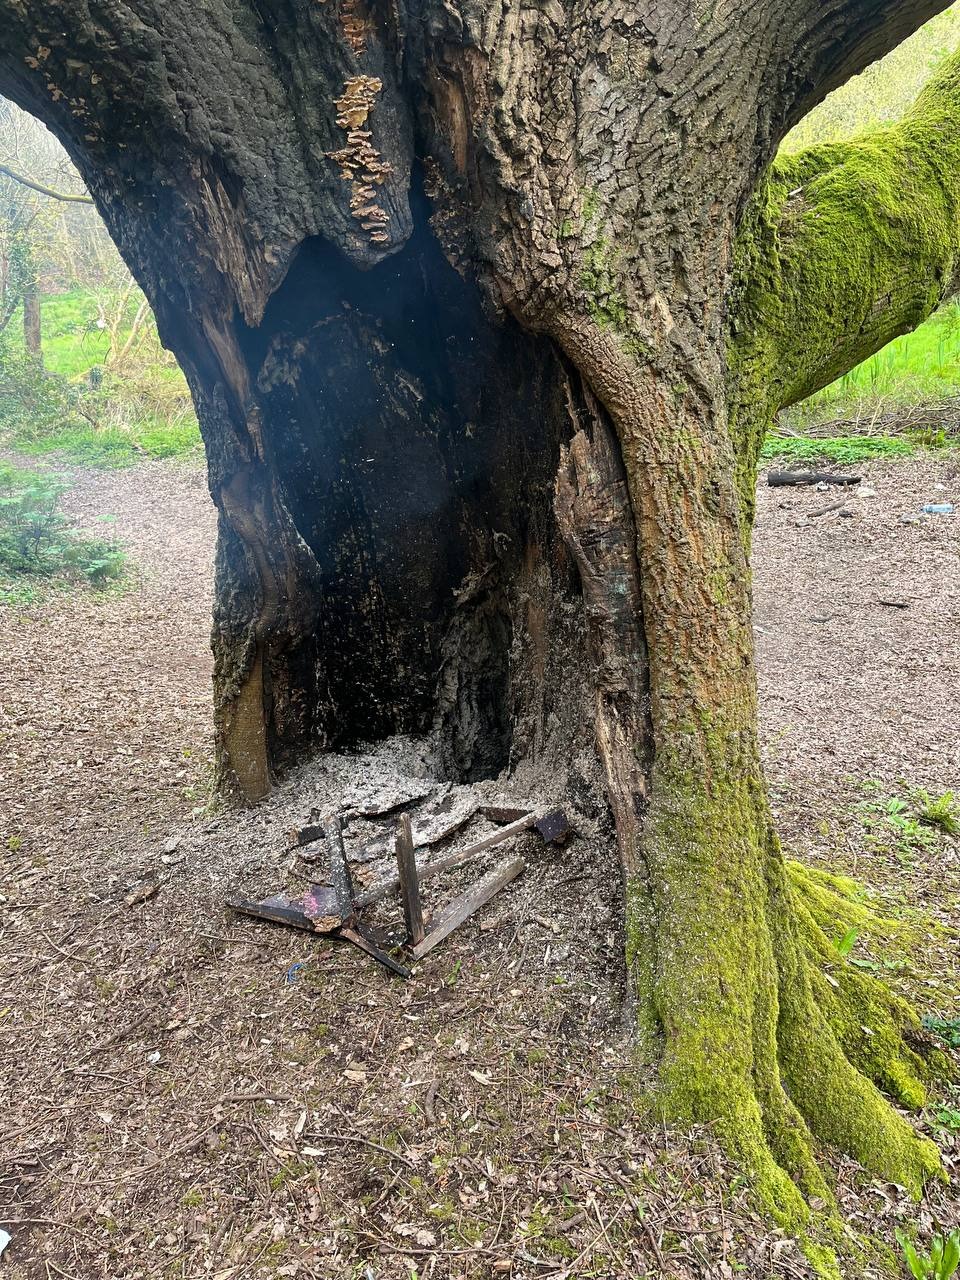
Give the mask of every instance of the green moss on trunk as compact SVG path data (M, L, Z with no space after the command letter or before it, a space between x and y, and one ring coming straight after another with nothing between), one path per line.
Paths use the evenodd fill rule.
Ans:
M942 1168L935 1145L920 1137L880 1090L909 1107L922 1107L932 1071L946 1062L921 1056L922 1030L913 1010L874 978L844 963L831 939L837 924L878 921L848 883L786 863L772 832L758 764L749 746L730 759L730 735L726 736L726 769L715 757L698 777L683 769L668 775L662 756L655 774L654 803L646 834L648 860L653 869L659 964L649 997L664 1032L661 1102L665 1116L682 1123L709 1123L748 1174L759 1202L787 1229L797 1234L824 1275L834 1274L830 1241L840 1238L832 1195L816 1156L821 1143L849 1152L872 1174L904 1185L915 1194ZM808 1202L815 1197L828 1208L813 1215Z
M960 57L948 59L902 122L847 143L824 145L776 161L754 195L739 225L736 248L736 278L730 299L728 356L730 425L737 451L740 490L750 523L757 461L763 438L778 411L814 393L926 319L956 285L960 248Z

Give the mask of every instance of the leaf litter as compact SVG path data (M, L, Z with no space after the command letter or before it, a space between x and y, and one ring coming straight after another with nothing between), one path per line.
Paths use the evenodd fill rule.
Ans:
M622 925L606 820L559 797L451 787L430 778L417 744L396 740L367 755L327 755L292 773L255 813L216 808L210 795L209 591L215 522L200 473L180 466L149 464L118 473L78 472L69 503L81 519L110 511L137 567L135 588L107 599L66 595L3 617L0 719L4 931L0 1007L4 1129L0 1221L13 1237L3 1261L11 1277L134 1280L162 1277L581 1277L809 1277L797 1244L755 1216L744 1179L728 1166L708 1132L676 1133L655 1122L622 1024ZM944 839L918 868L862 851L852 798L864 777L906 772L931 788L954 782L952 720L919 646L934 640L926 610L957 608L955 527L887 526L901 506L925 495L946 464L900 462L862 467L878 493L861 519L796 526L793 509L818 497L791 494L787 510L761 494L756 586L765 751L779 817L797 854L852 870L892 897L912 895L945 918L960 900L955 845ZM566 802L579 835L561 856L522 836L529 872L423 962L409 985L338 945L223 912L223 897L236 888L258 893L317 873L289 836L315 812L357 809L344 834L351 858L370 847L372 825L388 851L398 787L439 835L437 853L493 830L476 801ZM847 1161L835 1161L844 1213L856 1229L945 1223L958 1206L937 1188L919 1210ZM883 592L912 593L927 602L902 635L889 636L866 609L882 565ZM878 669L883 715L852 679L867 660ZM946 669L958 661L957 639L937 628L935 654ZM937 955L932 978L946 989L956 976L956 955ZM837 614L829 631L806 615ZM893 650L908 676L893 680Z

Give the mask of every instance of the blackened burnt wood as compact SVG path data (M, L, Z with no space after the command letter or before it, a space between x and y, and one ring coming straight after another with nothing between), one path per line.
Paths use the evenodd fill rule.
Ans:
M411 971L396 960L386 952L382 950L366 935L366 931L359 925L355 928L345 925L337 931L336 936L344 939L364 951L376 960L384 967L403 978L408 979L412 976Z
M421 959L514 879L525 869L526 863L521 857L515 857L498 865L485 877L460 896L449 903L437 916L429 933L418 945L409 949L414 960Z
M771 471L768 475L768 486L773 487L804 486L820 484L843 486L852 486L861 484L861 476L846 476L823 472L801 472Z
M336 816L327 823L326 830L329 864L329 879L337 897L337 906L341 919L345 921L355 914L353 885L343 843L341 820Z
M261 919L310 931L314 931L314 923L310 917L306 915L301 900L292 900L283 893L279 893L262 901L258 901L237 897L229 897L225 899L225 905L232 910Z
M420 881L441 871L457 867L473 859L477 854L535 826L537 822L537 814L533 812L519 820L466 848L439 859L418 865L417 870ZM393 876L374 884L356 897L356 908L361 908L382 900L400 888L399 876Z
M330 932L340 927L344 919L336 890L330 887L316 884L311 884L303 899L303 909L317 931L324 933Z
M570 824L563 810L552 810L540 817L534 824L534 828L546 843L562 844L571 833Z
M291 899L283 892L261 901L233 897L226 899L225 905L233 910L253 917L344 940L364 951L390 971L405 979L411 977L410 970L398 962L378 945L370 930L358 923L354 927L335 913L334 891L322 886L312 886L304 900Z
M528 808L524 808L505 805L480 805L480 811L483 816L498 824L512 823L522 818L531 812Z
M399 822L396 840L396 853L401 896L409 941L414 945L421 943L425 933L417 867L410 818L405 814Z
M292 848L302 847L322 839L325 833L323 825L318 824L310 824L291 830L289 834L290 844Z

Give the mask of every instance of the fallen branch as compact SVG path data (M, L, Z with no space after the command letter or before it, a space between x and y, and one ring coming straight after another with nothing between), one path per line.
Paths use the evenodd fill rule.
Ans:
M829 504L812 512L807 513L807 518L812 520L843 509L847 504L847 499L841 501Z
M804 486L821 484L844 486L852 486L861 484L861 476L845 476L827 472L803 472L771 471L768 475L768 486L773 487Z
M415 1162L405 1154L387 1147L358 1135L328 1131L311 1131L303 1135L304 1140L309 1142L318 1141L356 1143L401 1161L411 1168L416 1168Z

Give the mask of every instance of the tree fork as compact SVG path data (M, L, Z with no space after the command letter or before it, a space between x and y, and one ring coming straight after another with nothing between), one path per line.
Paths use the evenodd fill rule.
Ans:
M714 1122L783 1221L803 1224L802 1194L823 1194L814 1141L843 1144L875 1171L916 1187L935 1160L869 1080L916 1106L924 1070L910 1016L862 976L825 991L821 892L788 874L771 831L759 760L748 551L758 440L779 397L767 394L779 312L742 285L747 249L789 299L792 272L809 265L817 213L831 206L830 164L858 172L848 151L799 164L814 177L799 198L767 171L783 131L826 92L946 5L946 0L764 0L743 10L663 0L630 9L589 0L582 11L426 0L421 8L286 3L272 26L254 3L211 1L200 21L193 0L138 0L93 11L79 0L3 0L2 83L62 136L156 310L163 336L182 361L197 403L220 520L214 649L221 758L250 798L266 790L272 766L317 747L434 730L439 766L450 776L475 779L534 764L572 771L591 718L621 848L636 1015L661 1051L664 1105L675 1118ZM860 353L856 337L834 330L794 388ZM949 254L922 258L930 300L943 291ZM958 160L940 118L933 170ZM868 1049L857 1034L865 1009L879 1032ZM881 239L892 244L889 201L879 201ZM816 1062L799 1051L809 1032Z

